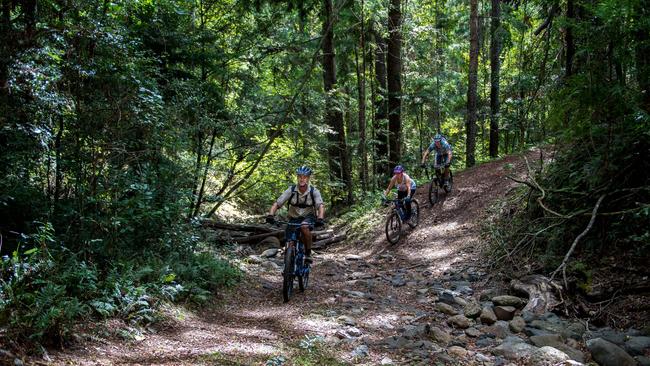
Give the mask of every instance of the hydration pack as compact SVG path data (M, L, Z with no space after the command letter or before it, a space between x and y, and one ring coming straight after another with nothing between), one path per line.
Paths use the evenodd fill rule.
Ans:
M307 204L307 197L305 197L305 199L303 203L299 203L300 194L296 190L296 185L292 185L291 190L292 194L288 202L289 205L297 207L302 209L306 208L310 206L314 207L314 211L316 207L314 196L314 187L310 185L310 194L312 202L311 206ZM294 201L294 196L295 198L295 204Z

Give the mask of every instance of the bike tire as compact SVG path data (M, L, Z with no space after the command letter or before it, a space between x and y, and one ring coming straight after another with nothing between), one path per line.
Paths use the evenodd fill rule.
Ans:
M448 194L452 191L453 187L453 174L451 170L450 169L449 175L448 188L445 188L445 192Z
M393 211L387 216L386 223L385 231L388 242L392 244L396 244L399 240L401 236L402 225L401 220L397 212Z
M299 289L302 293L307 288L309 280L309 271L306 271L302 276L298 276L298 279Z
M439 197L438 184L438 179L434 177L431 181L429 188L428 196L431 206L435 205L438 201Z
M408 224L411 228L415 228L418 225L419 221L419 204L417 200L413 199L411 203L411 216L408 222Z
M285 303L288 302L293 292L294 275L295 265L295 250L291 246L287 245L285 252L284 262L283 279L283 298Z

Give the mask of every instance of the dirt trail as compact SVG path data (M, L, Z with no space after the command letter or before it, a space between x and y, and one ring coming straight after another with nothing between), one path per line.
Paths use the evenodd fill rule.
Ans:
M457 280L475 281L481 277L483 260L479 256L479 228L484 209L514 186L513 182L505 178L506 174L524 175L525 165L521 156L512 156L478 166L455 175L455 191L432 209L426 197L427 184L420 184L416 196L421 205L420 225L414 229L407 229L407 234L398 244L391 246L386 241L382 227L363 245L340 245L316 256L312 280L306 293L297 293L288 304L282 303L280 271L267 271L256 265L249 265L246 281L208 310L193 312L176 308L169 310L173 320L153 332L147 332L142 340L126 342L115 339L88 341L72 349L50 354L53 364L109 365L113 364L170 365L262 365L274 357L283 356L289 366L300 350L300 342L315 336L323 337L322 347L331 356L341 362L371 365L392 362L396 364L411 364L454 359L436 357L437 345L425 344L418 353L417 347L382 347L382 340L424 322L438 325L435 308L437 299L432 289ZM539 156L537 151L529 151L529 158L535 159ZM449 272L460 274L458 278L449 278Z

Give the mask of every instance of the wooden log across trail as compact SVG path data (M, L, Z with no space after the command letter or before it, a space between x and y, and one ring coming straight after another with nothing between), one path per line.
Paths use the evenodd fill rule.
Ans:
M335 235L329 238L313 242L312 247L312 249L321 249L330 244L333 243L342 241L346 239L346 235L345 234L341 234L339 235Z
M247 236L245 237L240 237L233 240L237 243L244 243L253 244L259 242L268 237L272 236L276 236L281 240L283 239L284 235L284 230L277 230L272 232L254 235Z
M204 220L202 223L203 226L218 229L234 231L256 232L263 233L267 233L276 231L276 229L265 225L259 225L237 224L232 224L210 220Z

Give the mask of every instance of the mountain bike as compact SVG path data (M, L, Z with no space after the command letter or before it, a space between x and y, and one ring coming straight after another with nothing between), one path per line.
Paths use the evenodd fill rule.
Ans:
M302 223L293 223L285 221L275 221L279 224L285 224L292 229L287 230L287 234L284 257L283 282L283 286L282 290L284 302L288 302L293 293L295 279L297 279L299 289L302 293L306 289L309 281L310 265L304 262L305 252L304 245L300 238L300 232Z
M419 222L419 204L417 200L413 198L411 200L411 217L407 220L405 220L406 216L406 209L404 206L404 199L395 199L389 200L383 197L383 201L384 205L390 205L391 209L386 218L386 224L385 229L386 237L389 243L395 244L400 240L402 233L402 227L403 223L408 224L411 228L415 228Z
M450 168L449 175L449 179L447 188L443 185L444 169L444 165L434 165L434 171L435 173L430 183L429 187L428 196L431 206L438 202L440 193L443 191L448 194L452 191L453 183L453 173Z

